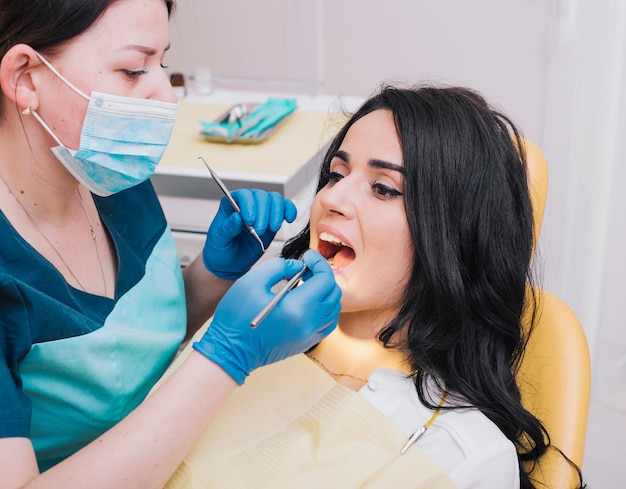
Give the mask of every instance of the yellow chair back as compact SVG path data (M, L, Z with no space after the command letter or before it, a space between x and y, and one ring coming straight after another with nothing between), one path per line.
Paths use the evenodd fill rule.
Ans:
M563 301L544 290L536 290L539 301L533 330L526 348L517 377L524 406L543 422L551 438L551 442L581 468L583 460L590 397L591 373L589 352L583 328L577 317ZM546 158L538 147L526 140L527 161L537 240L544 212L548 185L548 172ZM541 459L531 476L548 488L572 488L578 479L574 470L556 450L551 450ZM532 311L528 311L524 319L526 325L530 324Z

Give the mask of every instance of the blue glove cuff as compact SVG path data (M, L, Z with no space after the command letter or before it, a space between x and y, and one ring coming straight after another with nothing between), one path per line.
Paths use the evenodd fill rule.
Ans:
M239 386L243 385L248 373L237 364L232 357L232 353L220 345L204 342L194 342L192 346L197 351L218 365L230 376L236 381Z

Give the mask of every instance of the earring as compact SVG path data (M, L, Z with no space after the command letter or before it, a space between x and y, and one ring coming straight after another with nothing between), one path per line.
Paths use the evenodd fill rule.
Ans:
M22 114L25 115L30 115L31 113L31 107L30 105L22 111Z

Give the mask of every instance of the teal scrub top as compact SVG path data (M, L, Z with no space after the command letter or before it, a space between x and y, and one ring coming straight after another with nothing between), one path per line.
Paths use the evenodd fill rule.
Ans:
M122 419L140 403L171 362L186 332L186 317L183 281L175 245L158 200L150 182L108 197L94 197L101 218L115 244L118 262L115 297L111 299L90 294L72 287L52 265L17 234L4 215L0 213L0 329L0 437L20 436L31 438L42 471L58 463L84 446Z

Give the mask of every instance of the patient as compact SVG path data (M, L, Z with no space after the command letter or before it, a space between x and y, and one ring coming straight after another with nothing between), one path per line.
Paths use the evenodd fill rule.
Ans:
M314 474L326 472L337 487L392 487L391 480L403 487L534 488L532 466L549 447L549 438L540 422L521 405L515 374L526 339L520 317L536 300L528 291L533 243L533 220L522 141L512 122L489 106L478 93L460 87L382 88L354 114L336 136L325 156L307 227L284 247L283 256L300 257L309 247L317 250L330 262L342 293L342 310L336 330L304 356L295 357L276 366L264 368L250 377L240 394L250 391L250 397L234 397L224 411L240 408L256 421L236 431L242 415L222 425L223 435L244 438L234 456L242 473L248 462L263 471L270 460L279 460L276 471L287 475L258 474L259 478L276 476L273 487L315 487ZM198 452L214 443L216 455L204 459L203 479L220 471L222 442L212 441ZM363 445L385 445L390 442L390 453L371 455ZM275 414L293 403L301 414ZM331 383L308 377L311 366ZM300 400L311 390L321 393L311 402ZM362 432L381 428L383 432L364 440ZM256 465L255 450L272 454ZM357 472L350 463L361 457ZM325 445L325 433L336 438ZM360 480L357 475L364 471L372 472ZM253 434L255 424L261 425L259 434ZM268 426L276 423L276 435ZM414 456L414 463L403 462Z

